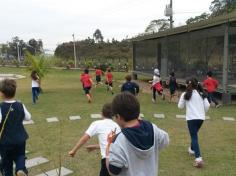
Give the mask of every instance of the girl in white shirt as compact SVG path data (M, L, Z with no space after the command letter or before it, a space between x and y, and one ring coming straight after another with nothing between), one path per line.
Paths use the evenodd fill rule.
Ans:
M33 104L35 104L37 99L38 99L38 98L40 91L40 79L36 71L34 69L31 74L32 84L32 98Z
M189 131L191 139L191 147L188 148L189 153L195 155L195 162L194 166L199 168L203 166L203 160L201 156L200 149L198 141L198 132L200 129L205 119L205 112L207 112L210 106L210 105L207 99L207 96L199 82L195 78L191 78L186 81L186 92L182 93L178 104L178 108L182 108L186 107L186 118Z
M156 101L156 91L159 95L163 95L162 96L163 101L165 98L165 96L163 92L163 87L162 87L160 74L158 69L154 69L154 74L153 79L152 81L148 81L152 83L152 87L151 87L153 91L153 95L152 102L155 103Z

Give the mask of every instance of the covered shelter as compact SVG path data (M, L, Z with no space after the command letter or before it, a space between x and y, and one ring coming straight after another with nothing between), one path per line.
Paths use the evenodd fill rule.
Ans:
M218 90L218 92L222 94L222 99L225 104L231 101L231 97L236 94L236 12L229 14L220 16L199 22L171 29L161 32L140 36L133 39L133 74L137 75L139 74L152 75L155 68L159 69L163 80L167 79L170 72L174 71L176 75L178 82L184 84L186 77L196 76L201 82L206 76L207 71L211 70L220 83Z

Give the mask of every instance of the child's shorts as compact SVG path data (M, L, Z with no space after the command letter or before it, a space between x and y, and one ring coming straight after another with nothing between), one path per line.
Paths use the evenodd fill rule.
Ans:
M92 87L84 87L85 94L89 94L91 92L89 92L91 88Z
M173 95L175 94L175 89L170 89L170 94Z
M96 76L96 81L99 82L101 82L101 76L99 75Z
M113 87L113 83L111 82L107 82L106 80L105 84L111 86L109 87Z

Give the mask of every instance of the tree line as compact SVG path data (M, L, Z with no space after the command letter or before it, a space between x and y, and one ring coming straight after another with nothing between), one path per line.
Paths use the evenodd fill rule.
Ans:
M37 40L33 38L31 39L27 42L21 39L17 36L14 36L11 41L6 44L2 44L1 47L0 52L2 56L2 58L7 59L17 58L19 54L20 59L24 57L24 50L26 49L30 54L34 55L43 53L43 41L40 39Z

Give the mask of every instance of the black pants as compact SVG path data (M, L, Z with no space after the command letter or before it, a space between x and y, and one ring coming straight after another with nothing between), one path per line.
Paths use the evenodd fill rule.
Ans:
M208 99L209 103L214 102L216 106L217 105L219 104L213 94L215 93L213 92L208 92Z
M110 176L106 166L106 160L104 157L101 161L101 165L100 176Z
M13 162L15 162L15 168L16 172L19 170L23 170L26 174L27 172L25 165L25 147L26 143L24 141L22 144L14 145L6 145L8 146L2 145L0 146L2 161L2 169L4 174L2 175L7 176L13 176Z

